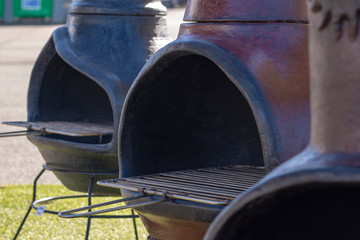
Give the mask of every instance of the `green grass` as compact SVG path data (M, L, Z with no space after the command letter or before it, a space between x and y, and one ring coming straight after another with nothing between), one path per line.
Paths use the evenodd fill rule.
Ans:
M86 229L87 219L83 218L69 219L62 219L55 215L46 213L41 216L36 216L33 208L18 238L19 239L84 239ZM12 239L31 201L32 195L32 185L20 185L10 186L0 186L0 240ZM92 219L89 239L111 239L126 240L135 239L132 219ZM79 198L77 199L58 200L44 204L48 210L62 211L87 205L87 198ZM39 185L37 192L37 199L53 196L80 194L67 190L63 185ZM148 235L141 221L137 219L137 224L139 239L146 239ZM93 204L113 200L118 198L100 197L93 198ZM131 214L131 210L123 210L112 214Z

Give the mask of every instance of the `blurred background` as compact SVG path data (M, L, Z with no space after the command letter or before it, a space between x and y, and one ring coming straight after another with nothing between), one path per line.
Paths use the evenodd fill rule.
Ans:
M73 0L0 0L0 23L30 23L40 23L42 22L56 24L60 24L65 23L68 9L72 1ZM165 5L168 9L173 8L182 8L186 6L187 0L162 0L163 5Z
M27 90L31 72L36 59L52 32L66 22L67 9L72 1L67 0L0 0L0 85L0 122L7 121L22 121L27 119L27 112L26 108L27 100ZM36 147L29 142L25 137L17 137L15 138L0 138L0 185L17 184L31 184L36 175L42 168L43 160ZM186 1L182 0L164 0L164 5L168 6L168 16L167 18L169 33L172 39L176 39L178 32L184 13ZM59 183L51 172L46 172L39 182L41 184L54 184ZM23 130L0 124L0 132L8 131Z

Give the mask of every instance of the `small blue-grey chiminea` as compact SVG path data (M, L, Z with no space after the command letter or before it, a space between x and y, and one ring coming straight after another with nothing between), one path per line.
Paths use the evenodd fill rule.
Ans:
M133 81L142 67L153 53L168 42L168 38L165 15L166 9L159 0L76 0L70 7L66 26L61 27L55 30L36 61L31 77L28 93L28 122L19 122L14 124L28 127L29 131L40 131L42 135L34 135L28 136L29 140L38 147L49 169L55 170L55 174L65 186L72 190L88 192L89 176L85 174L75 174L78 172L95 173L95 180L118 177L118 147L117 139L118 125L124 98ZM94 186L93 193L106 193L107 188Z

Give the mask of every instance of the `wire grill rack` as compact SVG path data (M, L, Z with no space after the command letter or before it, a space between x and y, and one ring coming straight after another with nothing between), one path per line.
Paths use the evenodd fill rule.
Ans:
M142 176L100 181L97 183L100 185L142 193L149 195L166 196L167 199L178 199L207 204L224 206L228 204L235 198L241 194L263 178L266 174L265 167L255 167L235 165L229 166L191 170L173 172L147 175Z

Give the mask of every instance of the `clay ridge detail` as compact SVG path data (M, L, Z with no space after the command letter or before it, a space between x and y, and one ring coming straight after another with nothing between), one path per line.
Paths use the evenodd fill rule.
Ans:
M358 36L359 32L360 10L360 0L345 0L345 1L353 3L351 4L344 4L342 0L308 0L309 5L311 13L318 13L322 15L321 19L317 25L320 32L328 27L334 26L335 37L336 41L340 40L344 34L344 29L349 29L348 35L351 40L356 40Z

